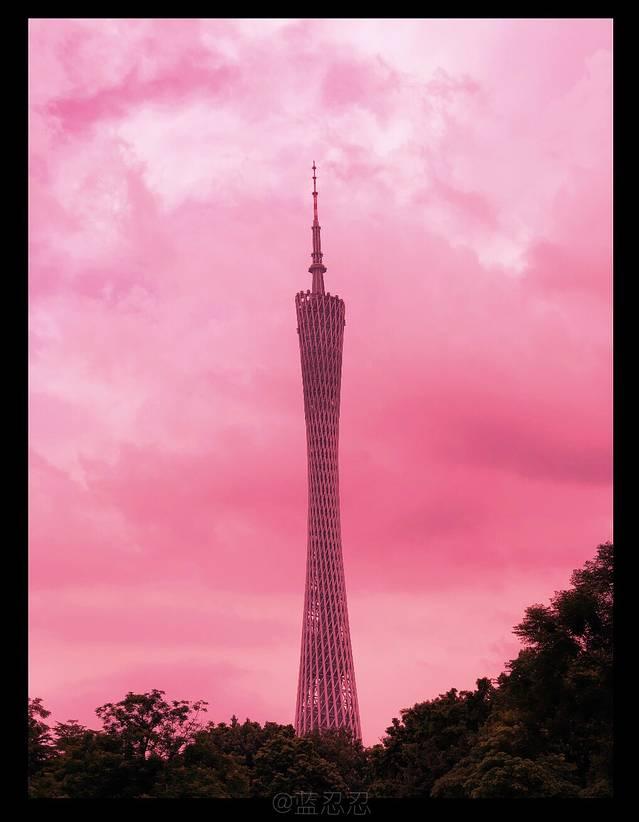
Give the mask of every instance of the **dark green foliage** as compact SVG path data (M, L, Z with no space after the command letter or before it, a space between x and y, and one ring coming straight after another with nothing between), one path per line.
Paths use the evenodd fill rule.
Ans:
M490 714L494 691L489 679L479 679L476 690L458 692L453 689L433 700L419 704L402 711L402 720L394 719L381 746L377 746L373 752L372 781L370 787L371 794L379 796L415 796L428 797L436 780L445 774L464 756L470 751L476 740L478 732Z
M239 757L223 753L209 734L199 733L193 743L186 747L182 755L167 763L153 795L162 798L241 798L249 795L249 770Z
M115 704L109 702L96 710L96 714L102 720L104 730L107 734L121 741L123 753L128 759L156 757L171 759L181 751L193 738L194 733L200 729L199 714L206 711L206 702L200 701L193 703L184 700L168 702L164 700L164 691L155 690L142 694L128 693L123 701Z
M432 798L572 798L578 797L578 788L572 780L574 767L565 762L561 757L549 756L540 757L534 760L511 755L503 752L497 752L486 756L477 763L465 766L459 765L437 781L431 794Z
M526 646L516 659L507 664L508 673L501 676L501 689L504 705L516 709L524 722L535 730L534 738L543 751L562 755L576 766L576 778L582 789L590 794L598 784L597 795L605 796L611 794L612 724L612 674L613 652L612 622L613 590L613 545L599 545L596 558L571 575L572 588L555 594L549 607L535 606L527 610L525 618L515 630Z
M517 658L507 663L507 671L499 679L492 714L481 730L473 750L434 785L432 797L462 796L472 798L493 796L562 797L607 797L612 795L612 667L613 545L605 544L598 546L596 558L571 575L571 589L554 594L550 606L535 605L527 609L524 619L514 630L525 645Z
M353 737L349 729L341 729L309 734L307 737L311 742L316 753L325 760L334 764L347 791L355 793L367 790L369 769L369 757L361 742Z
M271 797L277 793L367 792L372 796L448 798L595 798L612 796L612 669L613 545L599 545L596 557L572 575L570 589L556 593L548 605L531 605L515 631L524 646L495 684L479 678L473 691L450 690L434 699L414 705L393 720L382 743L366 750L344 730L296 737L292 726L247 721L201 725L206 702L165 701L164 692L128 693L122 701L101 706L96 711L103 728L95 731L71 721L50 728L41 698L28 701L28 737L29 795L33 798L208 798Z
M541 798L568 798L577 796L579 788L574 779L575 765L567 762L562 755L544 752L545 743L539 739L537 733L523 722L515 711L502 709L495 705L493 714L479 732L476 743L468 754L435 783L431 794L432 798Z
M336 765L323 757L309 736L302 737L276 736L264 745L255 758L253 790L254 795L267 797L282 792L291 794L303 792L346 791L347 786Z
M295 737L291 726L285 726L283 733L272 735L255 756L252 791L254 796L271 796L279 792L290 793L357 792L365 789L367 762L367 755L360 741L354 740L348 730L334 730L309 734L303 737Z
M52 754L52 746L50 729L45 720L51 713L44 708L41 697L28 700L28 766L29 774L35 774L41 771Z
M269 721L262 727L259 723L248 720L241 724L234 715L230 724L222 723L216 724L210 723L207 727L205 732L222 752L235 756L250 769L254 767L256 755L265 744L275 737L280 736L291 738L295 736L293 725L280 725Z
M123 751L122 741L114 735L90 730L74 722L56 725L56 757L52 758L46 770L33 783L34 796L48 795L57 798L137 798L151 790L163 762L157 757L148 759L127 757Z
M58 798L137 798L151 796L164 775L169 763L191 743L200 727L197 716L205 710L203 702L165 701L161 690L142 694L129 693L120 703L109 703L97 709L96 713L103 723L102 731L89 730L75 721L56 724L53 733L54 739L46 760L46 766L31 771L30 794L33 798L48 796Z

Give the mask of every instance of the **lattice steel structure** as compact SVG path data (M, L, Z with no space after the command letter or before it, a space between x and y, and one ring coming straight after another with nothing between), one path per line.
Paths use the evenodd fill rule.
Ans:
M348 618L341 538L338 472L338 444L343 333L345 322L345 305L343 300L324 291L322 252L317 208L316 167L313 163L313 200L314 206L312 263L308 271L312 274L312 290L298 293L295 298L301 359L308 454L308 533L306 581L295 727L298 734L324 729L347 727L360 739L361 732Z

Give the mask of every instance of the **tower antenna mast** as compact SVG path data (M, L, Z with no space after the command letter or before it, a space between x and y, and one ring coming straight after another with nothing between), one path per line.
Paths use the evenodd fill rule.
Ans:
M312 286L312 292L315 294L324 294L324 286L323 275L327 270L322 261L323 257L321 246L320 226L318 218L318 193L316 185L316 168L315 161L313 161L313 199L314 215L312 227L312 263L308 271L313 275Z

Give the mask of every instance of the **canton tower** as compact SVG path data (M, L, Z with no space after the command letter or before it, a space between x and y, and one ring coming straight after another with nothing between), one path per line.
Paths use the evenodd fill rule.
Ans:
M308 454L308 531L306 580L295 726L297 734L332 728L349 728L355 738L361 738L361 732L348 618L341 540L338 471L338 444L341 373L345 304L338 296L325 293L323 276L327 269L323 266L317 205L316 166L313 162L313 198L314 216L312 228L312 290L298 293L295 298L300 348Z

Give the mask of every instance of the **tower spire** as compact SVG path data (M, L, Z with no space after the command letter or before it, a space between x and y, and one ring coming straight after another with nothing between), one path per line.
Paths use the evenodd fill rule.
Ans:
M326 271L326 267L323 264L322 259L323 255L321 249L320 227L318 217L317 199L318 193L316 186L316 168L315 161L313 161L313 181L314 185L313 192L314 220L313 218L312 232L313 250L311 255L313 262L308 271L313 275L312 288L312 292L318 294L324 294L324 288L323 275Z

